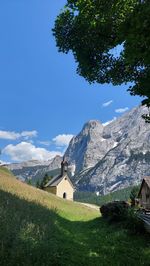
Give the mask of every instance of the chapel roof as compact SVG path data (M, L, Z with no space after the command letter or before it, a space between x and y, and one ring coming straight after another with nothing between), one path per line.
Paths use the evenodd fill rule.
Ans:
M64 177L65 176L59 175L58 176L54 176L45 186L46 187L52 186L56 186L61 182Z

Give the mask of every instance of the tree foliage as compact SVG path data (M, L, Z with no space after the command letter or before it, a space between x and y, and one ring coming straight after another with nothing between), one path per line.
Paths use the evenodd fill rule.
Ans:
M36 187L39 188L43 189L46 184L54 177L50 176L46 173L43 178L41 182L38 180L36 184Z
M31 179L27 179L27 181L26 181L28 185L32 185L32 180Z
M37 188L41 188L41 182L38 180L37 179L36 186Z
M66 53L72 51L76 61L78 64L77 73L84 77L89 83L96 82L103 84L106 83L111 83L115 85L119 85L123 83L128 83L132 84L129 88L131 95L138 95L144 97L143 103L150 107L150 92L149 88L150 80L150 0L68 0L63 12L57 17L53 31L59 51Z
M105 195L101 195L97 196L95 193L91 192L89 192L75 191L74 196L74 200L76 201L89 203L98 205L100 206L109 202L116 201L128 201L132 198L130 196L132 191L139 191L140 186L136 186L134 187L129 187L119 190L115 191ZM138 195L134 196L137 197L137 196Z
M133 189L131 191L130 195L131 205L134 206L135 206L136 198L138 197L139 187L140 186L135 186L137 187L133 187Z

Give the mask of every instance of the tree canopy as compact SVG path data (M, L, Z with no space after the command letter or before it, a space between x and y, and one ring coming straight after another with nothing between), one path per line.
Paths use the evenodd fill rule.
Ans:
M137 196L138 198L139 188L140 190L139 186L134 186L136 187L132 187L134 188L132 189L130 194L131 206L135 206L136 200Z
M54 177L52 176L50 176L46 173L43 178L41 182L38 180L36 184L36 187L39 188L43 189L46 184Z
M111 83L114 85L118 85L129 82L131 84L129 88L131 95L138 95L145 98L142 103L150 107L150 91L149 87L150 81L150 0L68 0L64 9L57 17L53 31L59 51L66 53L72 51L76 61L78 64L77 73L85 78L89 83L96 82L103 84L106 83Z

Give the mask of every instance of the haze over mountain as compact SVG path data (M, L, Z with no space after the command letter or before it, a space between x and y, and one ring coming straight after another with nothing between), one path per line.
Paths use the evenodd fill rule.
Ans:
M147 112L147 107L142 107L140 106L133 109L118 119L105 126L97 120L91 120L84 125L82 130L77 136L73 137L65 153L65 157L69 163L70 167L71 167L72 179L78 190L91 191L97 191L103 194L139 183L143 175L149 175L150 171L149 167L150 161L150 124L145 123L141 116L143 113ZM8 167L20 178L26 179L31 178L35 180L41 177L47 172L60 168L60 164L62 159L59 155L50 161L45 162L31 161L20 164L13 164Z

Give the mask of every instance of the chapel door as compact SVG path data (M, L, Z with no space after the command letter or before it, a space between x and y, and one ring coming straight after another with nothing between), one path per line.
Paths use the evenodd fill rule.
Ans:
M63 198L66 199L67 197L67 195L65 191L63 194Z

